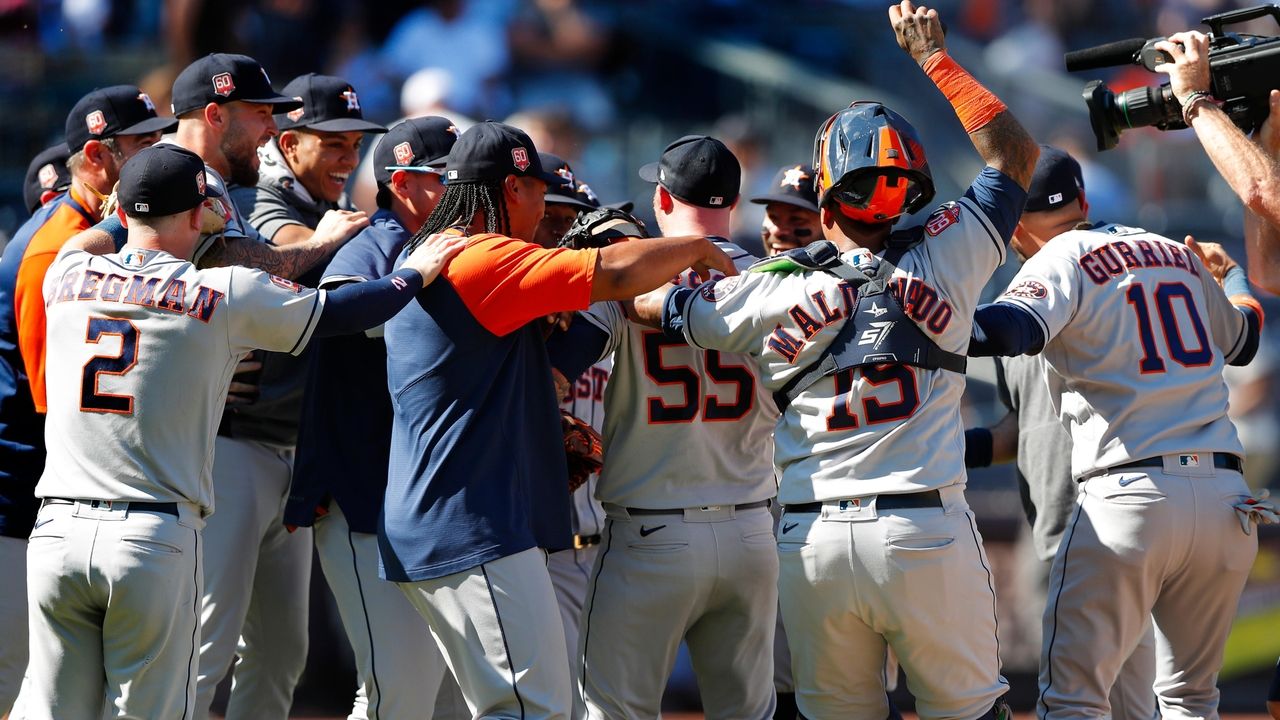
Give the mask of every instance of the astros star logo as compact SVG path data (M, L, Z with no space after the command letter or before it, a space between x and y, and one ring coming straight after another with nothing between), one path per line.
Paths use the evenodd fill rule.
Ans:
M796 167L786 170L783 178L780 183L780 187L790 186L798 190L800 189L802 181L810 178L809 174L805 173L799 164Z

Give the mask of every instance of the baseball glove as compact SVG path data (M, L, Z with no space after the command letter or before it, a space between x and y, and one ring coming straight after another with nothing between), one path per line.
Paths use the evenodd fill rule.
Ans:
M1243 531L1247 535L1251 534L1252 524L1271 524L1280 523L1280 513L1273 501L1269 499L1269 490L1264 489L1249 496L1234 504L1235 509Z
M568 470L568 485L570 494L586 483L591 474L599 472L603 466L602 456L603 446L601 437L589 424L561 409L562 432Z
M648 237L644 224L632 215L619 209L608 207L601 207L592 211L579 213L560 241L559 246L575 249L598 248L607 246L620 239L627 238Z

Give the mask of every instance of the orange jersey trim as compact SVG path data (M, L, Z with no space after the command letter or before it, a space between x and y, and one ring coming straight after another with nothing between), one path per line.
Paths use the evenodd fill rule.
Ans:
M487 330L497 336L506 335L533 320L555 312L586 309L589 304L599 249L574 250L565 248L547 249L536 244L496 234L483 234L470 237L465 248L446 265L440 274L455 290L475 318Z
M15 318L19 348L29 381L34 407L40 413L47 413L45 376L46 356L46 317L43 287L45 276L63 246L73 236L91 227L89 220L70 203L65 203L52 213L43 225L32 234L24 253L17 275L14 292ZM83 204L72 190L69 199L82 209Z

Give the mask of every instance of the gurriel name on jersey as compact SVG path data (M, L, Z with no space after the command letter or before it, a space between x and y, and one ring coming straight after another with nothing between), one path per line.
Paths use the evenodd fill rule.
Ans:
M1079 260L1079 265L1089 279L1097 285L1105 284L1113 277L1127 274L1131 269L1174 267L1184 270L1199 278L1199 272L1190 249L1174 242L1157 239L1126 240L1117 239L1082 256ZM1111 226L1110 231L1122 235L1128 232L1142 232L1121 226Z

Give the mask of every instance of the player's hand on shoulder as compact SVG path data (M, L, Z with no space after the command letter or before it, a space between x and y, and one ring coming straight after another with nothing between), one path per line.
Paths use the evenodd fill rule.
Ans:
M454 234L438 233L427 237L405 260L401 267L416 270L422 276L424 287L432 282L447 263L466 246L467 238Z
M902 2L889 6L888 14L899 46L905 51L919 64L923 64L927 58L937 52L945 50L944 31L937 10L921 6L917 7L911 0L902 0Z
M263 366L260 351L254 351L240 360L235 369L228 390L226 405L230 407L251 405L257 400L259 393L259 387L260 373Z
M693 264L691 268L702 282L707 282L713 278L713 273L718 273L725 276L734 276L739 273L732 259L709 239L704 239L706 246L705 253L701 259Z
M1192 235L1186 235L1184 242L1200 259L1206 268L1217 282L1221 285L1226 274L1238 264L1228 255L1220 243L1197 241Z
M324 215L319 222L311 238L336 246L342 244L369 225L369 218L363 211L329 210Z

